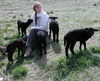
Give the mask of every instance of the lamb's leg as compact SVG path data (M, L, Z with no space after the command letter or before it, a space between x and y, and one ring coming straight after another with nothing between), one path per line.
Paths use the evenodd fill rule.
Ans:
M8 60L10 64L11 58L10 60L11 56L9 54L8 56Z
M42 44L41 42L39 48L40 52L40 56L42 56Z
M57 33L57 42L59 42L59 33Z
M22 37L24 36L24 31L25 30L21 29Z
M13 63L13 58L12 57L13 53L9 53L8 56L9 64L10 62Z
M85 51L86 49L86 41L83 42L84 48Z
M20 56L20 47L18 47L18 59Z
M44 44L44 53L47 54L46 50L46 46Z
M82 41L80 41L80 44L79 49L82 50L81 48L82 46Z
M26 29L25 31L25 36L26 34Z
M18 24L18 33L20 36L20 26Z
M22 48L21 49L22 54L21 57L24 57L25 52L25 48L24 47Z
M75 54L74 49L75 43L77 42L73 42L72 44L71 42L70 49L71 53L74 54Z
M26 28L23 32L26 36Z
M22 38L24 35L23 30L22 32Z
M55 33L53 31L53 43L55 40Z
M49 37L50 39L51 37L51 30L50 28Z
M65 44L65 51L66 57L70 57L68 55L68 49L70 45L70 43L68 41L66 46Z
M44 45L44 53L47 54L46 50L47 42L46 44L46 40L45 38Z

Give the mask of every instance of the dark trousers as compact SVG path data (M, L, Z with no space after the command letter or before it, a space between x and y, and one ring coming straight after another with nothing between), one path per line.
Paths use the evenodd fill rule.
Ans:
M45 33L46 37L48 36L48 32L44 30L38 29L31 29L26 43L26 46L31 47L33 49L37 48L36 47L36 35L38 31L43 31Z

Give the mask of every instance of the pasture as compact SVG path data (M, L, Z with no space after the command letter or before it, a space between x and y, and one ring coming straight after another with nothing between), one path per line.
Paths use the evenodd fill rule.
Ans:
M51 39L47 38L47 56L44 55L41 59L38 55L38 50L33 51L32 55L29 57L25 59L18 59L17 56L17 49L14 55L14 64L9 66L7 57L2 57L1 51L0 54L0 78L2 78L6 81L99 81L100 79L100 31L96 32L95 33L87 42L87 51L79 51L79 43L76 43L75 50L76 54L74 56L70 53L70 58L66 60L65 57L64 43L63 39L65 34L69 31L74 29L90 27L96 28L100 27L100 0L37 0L40 1L44 6L44 11L46 11L47 12L49 16L56 16L58 17L57 21L59 22L59 28L60 26L59 33L59 43L54 42L53 43ZM10 42L17 38L18 38L17 24L17 20L19 19L23 21L27 21L28 18L30 18L33 12L32 7L35 0L0 0L0 46L5 46ZM37 55L34 58L33 55ZM29 31L29 27L27 31L28 32Z

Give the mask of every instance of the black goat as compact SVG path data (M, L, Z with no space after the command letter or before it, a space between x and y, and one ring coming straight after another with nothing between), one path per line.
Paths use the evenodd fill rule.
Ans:
M18 28L18 32L20 36L20 31L21 29L22 36L26 35L26 31L27 27L34 21L32 19L28 19L27 22L23 22L20 20L17 21Z
M13 58L12 58L14 51L15 53L16 48L18 48L18 58L20 55L20 50L22 53L22 55L20 56L24 57L24 53L25 49L26 41L25 41L20 38L19 38L17 39L16 39L7 45L6 49L4 53L5 56L5 53L8 57L8 59L9 63L13 63Z
M79 49L81 50L82 43L84 46L84 50L86 50L86 41L90 38L91 38L94 33L94 31L99 31L97 29L91 28L86 28L84 29L78 29L70 31L64 36L64 43L65 49L66 57L68 57L68 48L70 48L71 53L74 54L75 53L73 49L74 49L75 44L78 40L80 42L80 46ZM66 44L67 41L67 46Z
M42 31L38 31L36 35L37 45L37 47L40 51L40 56L42 56L42 49L44 49L44 53L47 54L46 49L47 44L46 41L46 36L44 32Z
M54 20L58 18L59 17L49 17L49 19L51 19L49 26L50 31L49 36L50 39L51 35L51 30L53 33L53 41L59 42L59 25L57 21ZM55 37L57 38L55 41ZM58 37L56 37L56 36L57 36Z

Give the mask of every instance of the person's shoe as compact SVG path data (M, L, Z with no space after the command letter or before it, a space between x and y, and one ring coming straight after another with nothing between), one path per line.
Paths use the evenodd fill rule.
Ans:
M27 47L25 53L24 57L28 57L32 51L31 47Z

